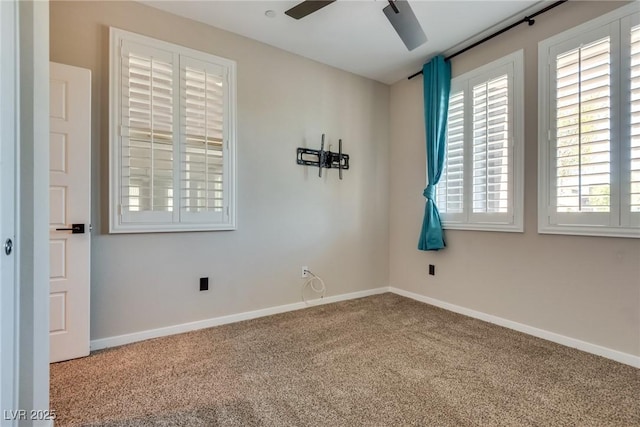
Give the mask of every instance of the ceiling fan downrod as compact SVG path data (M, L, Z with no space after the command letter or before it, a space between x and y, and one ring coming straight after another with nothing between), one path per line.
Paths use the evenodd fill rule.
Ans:
M401 13L395 4L395 0L388 0L388 2L391 7L396 14Z

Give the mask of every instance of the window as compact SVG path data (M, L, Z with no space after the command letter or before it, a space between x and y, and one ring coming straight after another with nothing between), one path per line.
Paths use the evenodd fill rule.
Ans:
M522 50L453 79L450 97L447 136L447 148L442 175L437 187L436 201L445 228L496 231L523 231L523 57Z
M110 233L215 230L235 229L235 63L229 60L117 29L111 27L110 67Z
M545 233L631 237L640 237L640 15L637 11L637 5L630 5L541 42L539 46L539 200L539 232Z

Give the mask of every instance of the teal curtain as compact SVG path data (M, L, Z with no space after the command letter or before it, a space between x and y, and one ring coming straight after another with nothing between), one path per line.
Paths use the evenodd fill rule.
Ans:
M443 56L437 56L423 66L424 107L426 136L427 170L428 184L422 193L426 199L425 210L422 228L419 240L418 249L425 251L443 249L445 245L440 216L435 201L435 187L439 181L444 163L446 148L446 133L448 113L448 109L451 81L451 72L450 63L446 61Z

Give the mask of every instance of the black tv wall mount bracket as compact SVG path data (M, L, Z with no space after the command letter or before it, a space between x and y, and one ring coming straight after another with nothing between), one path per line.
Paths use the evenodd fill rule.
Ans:
M342 170L349 170L349 155L342 153L342 139L339 139L338 144L339 148L337 153L324 150L325 140L325 134L322 134L321 145L320 150L297 147L297 165L315 166L319 168L319 177L322 177L322 168L337 168L339 171L339 179L342 180Z

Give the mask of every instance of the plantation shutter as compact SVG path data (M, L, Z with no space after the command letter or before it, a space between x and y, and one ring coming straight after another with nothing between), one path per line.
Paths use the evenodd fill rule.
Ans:
M507 74L473 87L473 212L503 213L508 211L509 155L508 124L509 120L508 81Z
M469 81L469 104L467 110L470 117L469 140L469 148L471 152L467 157L471 187L468 192L469 218L474 223L511 223L514 217L513 170L512 133L513 113L513 101L512 97L514 69L512 64L507 64L501 67L496 68Z
M110 72L109 87L109 147L110 159L109 232L114 233L232 230L236 228L235 167L235 84L236 66L235 61L111 27L109 57Z
M447 148L442 177L437 189L437 206L443 214L445 228L457 229L522 231L522 213L523 153L521 148L524 140L522 133L522 96L514 97L515 93L522 94L522 50L453 79L448 111Z
M225 196L228 192L226 183L223 179L227 165L226 129L225 98L228 94L226 73L223 67L192 58L181 56L181 98L183 105L181 109L181 161L180 184L181 191L180 206L181 221L188 222L220 221L227 216Z
M124 222L171 222L173 214L173 189L174 133L175 129L174 114L174 56L168 52L129 42L122 42L121 58L120 159L120 211Z
M449 214L446 219L455 221L455 214L462 214L464 205L464 115L464 91L454 92L450 96L448 113L447 146L444 167L440 181L437 186L436 202L440 212Z
M640 25L631 28L630 41L630 113L630 199L630 212L635 214L636 216L640 215Z
M640 124L640 14L635 6L622 8L541 42L539 49L539 57L541 98L540 102L539 187L539 232L550 233L620 237L640 237Z
M556 61L556 145L555 149L556 191L556 212L561 213L565 212L606 213L611 211L611 68L610 37L606 37L557 55Z

